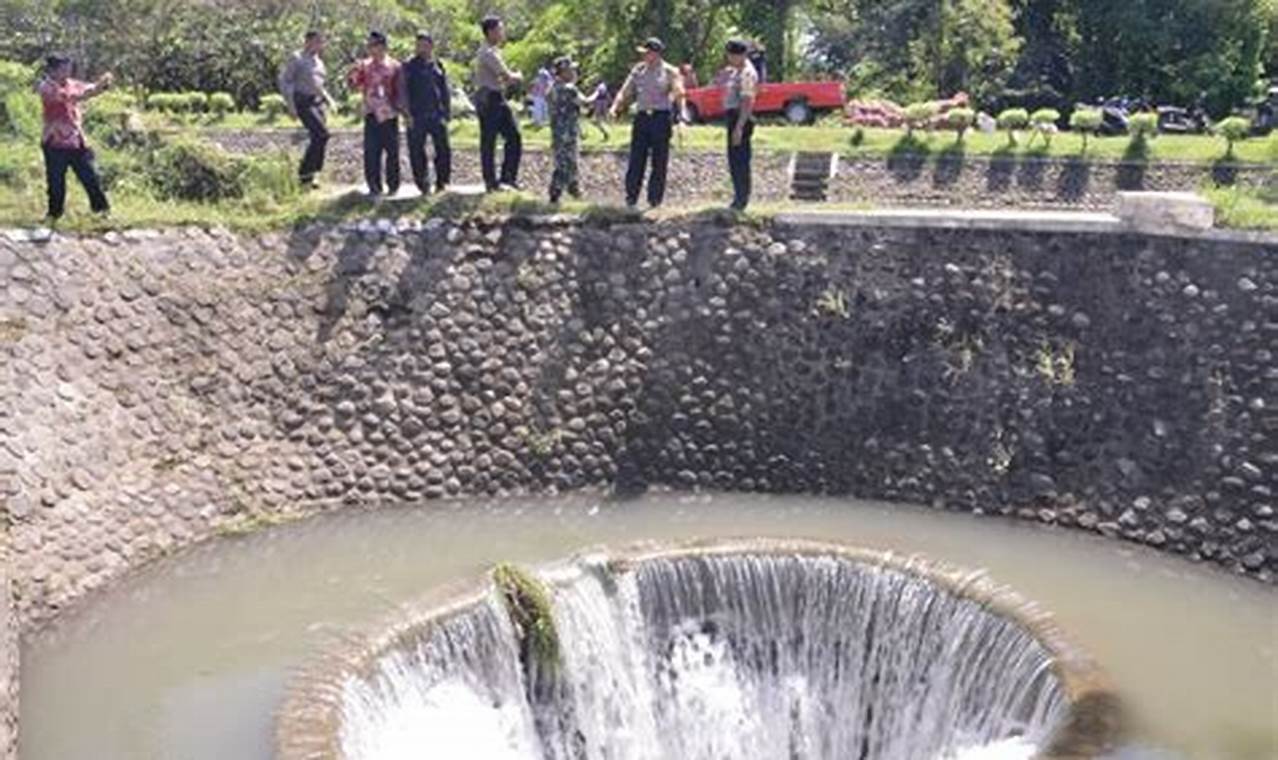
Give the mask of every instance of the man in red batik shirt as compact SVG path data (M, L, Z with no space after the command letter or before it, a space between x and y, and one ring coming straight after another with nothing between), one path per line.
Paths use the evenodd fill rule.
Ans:
M110 208L94 165L94 154L87 146L82 124L81 103L102 93L111 86L114 77L108 72L92 83L71 79L71 59L57 55L47 57L45 77L35 86L43 105L43 125L42 148L46 169L49 221L56 222L65 212L66 174L69 167L74 172L87 193L92 211L105 214Z
M367 44L369 57L357 63L348 74L348 84L362 94L364 114L364 163L365 177L371 196L381 196L384 190L392 196L397 193L400 183L398 115L405 108L400 101L400 79L402 74L399 62L387 56L387 38L379 31L370 32ZM386 184L383 189L383 158Z

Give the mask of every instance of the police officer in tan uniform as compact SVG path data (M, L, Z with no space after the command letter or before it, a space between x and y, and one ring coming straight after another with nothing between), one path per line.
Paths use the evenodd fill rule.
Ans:
M664 45L659 38L648 38L637 50L643 54L643 61L634 67L619 92L610 112L614 120L630 99L634 100L636 108L633 120L628 169L625 180L627 206L637 206L649 157L652 165L646 197L651 207L660 206L664 198L671 141L675 124L684 107L685 92L682 77L678 69L663 60Z
M754 66L746 57L749 49L745 41L733 40L726 45L727 67L727 79L724 98L725 118L728 132L727 139L727 154L734 193L731 209L743 212L750 201L752 174L752 138L754 129L753 108L759 84L759 78Z

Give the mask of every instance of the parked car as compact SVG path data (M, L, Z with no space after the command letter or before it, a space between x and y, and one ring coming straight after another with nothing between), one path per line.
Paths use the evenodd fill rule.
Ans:
M841 110L845 102L844 86L840 81L826 82L805 82L765 83L760 85L754 105L754 113L760 115L782 115L792 124L808 124L814 121L818 113ZM694 123L721 119L725 112L723 104L726 88L722 86L709 86L689 90L687 94L687 117Z

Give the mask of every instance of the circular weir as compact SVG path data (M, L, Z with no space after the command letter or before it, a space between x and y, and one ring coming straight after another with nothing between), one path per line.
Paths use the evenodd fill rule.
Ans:
M445 590L366 634L345 638L296 676L277 720L277 747L280 760L397 760L427 756L522 760L875 759L1078 758L1102 754L1118 739L1120 709L1106 673L1064 636L1047 614L987 577L922 559L820 543L767 540L734 541L593 552L532 571L502 565L480 582Z

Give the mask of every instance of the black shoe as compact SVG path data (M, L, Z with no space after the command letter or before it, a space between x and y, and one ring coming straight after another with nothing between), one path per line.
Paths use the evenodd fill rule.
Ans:
M435 192L441 194L448 192L448 183L441 182L435 185Z
M504 182L500 183L499 188L501 191L514 192L518 192L522 191L522 187L518 183L513 181L508 182Z
M567 192L572 198L577 199L581 199L581 192L579 186L575 185L568 186Z

